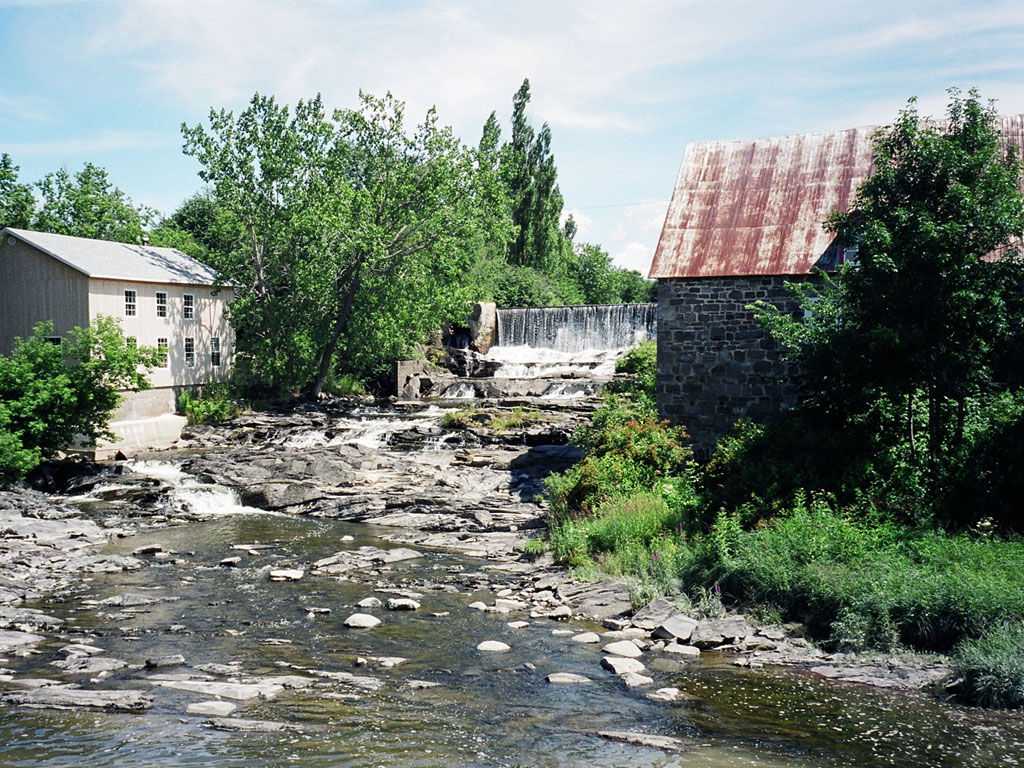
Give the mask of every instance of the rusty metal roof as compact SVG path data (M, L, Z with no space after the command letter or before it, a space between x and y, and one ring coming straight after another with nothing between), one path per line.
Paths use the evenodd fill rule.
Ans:
M833 132L727 142L700 142L688 144L649 276L653 278L669 278L808 274L828 249L834 237L821 226L832 211L847 210L859 186L872 170L873 138L879 129L874 126ZM1005 143L1024 148L1024 114L1000 118Z

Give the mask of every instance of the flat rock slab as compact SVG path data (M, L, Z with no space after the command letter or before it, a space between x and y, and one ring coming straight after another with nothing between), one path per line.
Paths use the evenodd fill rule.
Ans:
M629 673L639 673L644 671L645 667L643 663L635 659L617 656L606 656L601 660L601 665L618 675Z
M600 642L601 638L597 633L591 632L585 632L575 635L571 638L573 642L584 644L594 644Z
M711 648L725 642L744 637L751 632L743 616L731 616L710 621L700 622L693 632L689 639L690 644L702 648Z
M185 711L189 714L211 717L225 717L235 711L237 705L227 701L214 700L194 703L188 705Z
M600 731L597 735L610 740L617 741L639 746L650 747L673 752L679 752L686 748L686 743L677 738L659 735L627 731Z
M613 655L631 658L637 658L642 655L642 651L638 647L638 646L629 640L622 640L606 644L602 649L603 652Z
M600 621L606 618L622 615L632 610L628 586L625 582L612 579L604 579L597 582L587 584L569 583L560 585L557 589L559 599L571 606L575 612L588 618Z
M510 650L510 646L504 642L498 641L482 641L475 649L482 652L505 652Z
M116 658L102 657L71 656L51 662L52 665L63 669L70 674L88 674L92 675L121 669L127 666L127 662Z
M32 633L16 631L0 631L0 653L6 653L12 650L37 644L45 640L46 637Z
M274 569L269 572L270 581L297 581L302 579L305 575L303 570L299 569Z
M10 705L33 708L66 709L97 709L124 712L143 712L153 707L153 698L140 691L132 690L88 690L53 687L44 687L33 690L6 693L0 696L0 702Z
M529 621L513 621L507 623L507 626L513 629L522 629L531 626Z
M556 673L549 674L546 678L546 682L553 684L586 684L594 682L591 679L584 676L572 673Z
M153 685L220 698L242 701L246 701L260 697L269 699L284 690L284 686L276 683L264 683L250 684L193 680L150 680Z
M212 718L203 725L218 730L233 732L262 733L280 732L288 729L287 725L279 722L238 718Z
M344 623L346 627L365 629L376 627L381 623L381 620L369 614L357 613L347 618Z
M655 599L636 612L632 617L632 623L636 626L648 630L653 630L670 618L678 615L683 614L682 607L670 598L662 596Z
M173 655L163 656L146 659L145 666L148 669L164 668L183 665L185 664L185 658L179 654Z
M676 614L665 619L654 629L653 636L656 638L670 639L680 641L685 643L690 640L694 631L698 626L698 622L694 619L684 614Z
M700 649L695 646L676 643L670 643L664 647L663 651L666 653L679 655L689 657L699 657L701 652Z

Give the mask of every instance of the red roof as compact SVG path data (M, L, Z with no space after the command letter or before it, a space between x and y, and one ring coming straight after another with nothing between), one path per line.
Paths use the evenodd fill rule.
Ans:
M701 142L688 144L649 276L653 278L673 278L763 275L796 275L809 273L831 244L833 236L821 227L833 210L847 210L859 185L871 173L873 139L878 127L867 127L840 131L731 142ZM1024 148L1024 114L1000 118L1006 142Z

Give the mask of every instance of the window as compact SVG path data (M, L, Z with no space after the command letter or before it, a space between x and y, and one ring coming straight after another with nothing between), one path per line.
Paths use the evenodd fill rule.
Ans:
M193 294L183 294L183 319L193 319L195 315L195 298Z
M169 359L168 338L157 338L157 348L158 352L161 356L161 360L160 367L165 368L169 368Z
M156 292L156 316L163 318L167 317L167 292Z
M136 300L137 296L135 290L124 290L125 304L125 316L136 316Z
M55 346L62 346L62 336L46 336L44 340Z
M195 367L195 346L193 337L186 337L184 340L184 354L185 360L184 364L186 368L191 368Z
M214 367L220 367L221 363L221 354L220 341L219 337L212 337L210 346L211 354L211 365Z

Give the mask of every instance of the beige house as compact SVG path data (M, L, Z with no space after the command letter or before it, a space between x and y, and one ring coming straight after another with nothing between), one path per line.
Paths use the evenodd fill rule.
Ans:
M126 335L141 345L167 348L167 363L150 374L151 390L130 394L115 415L111 426L122 440L105 452L160 445L178 437L184 420L174 415L176 393L184 387L225 379L230 368L234 339L225 311L234 294L230 287L218 287L214 271L174 248L151 247L6 228L0 231L0 354L10 353L14 338L29 336L37 322L49 320L54 324L55 341L75 326L86 326L100 314L118 318Z

